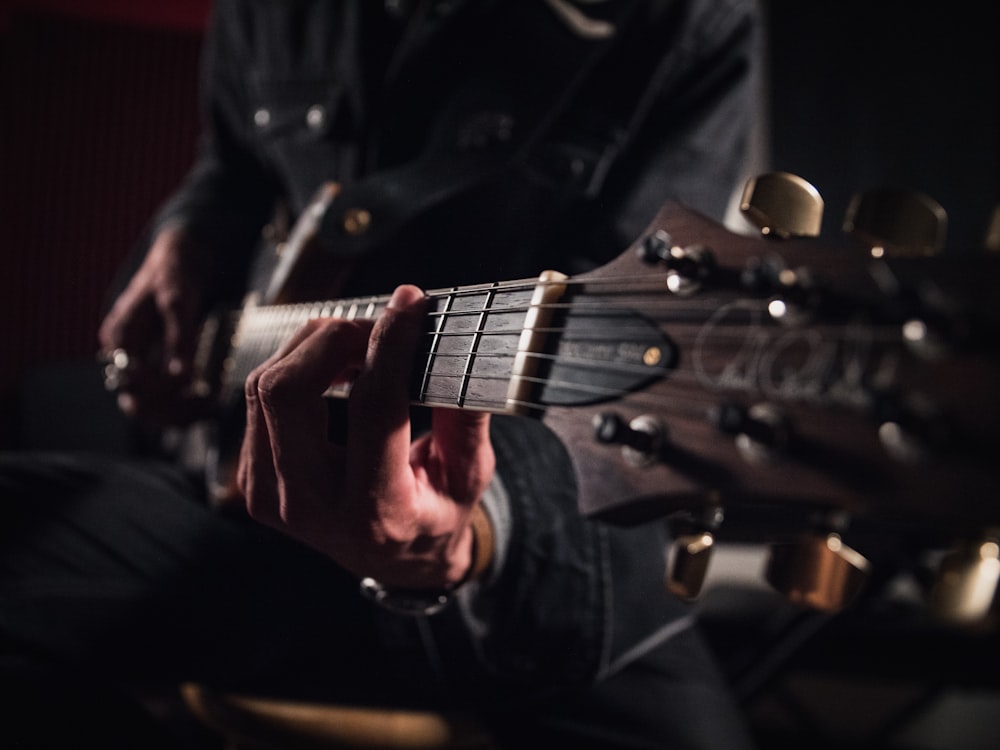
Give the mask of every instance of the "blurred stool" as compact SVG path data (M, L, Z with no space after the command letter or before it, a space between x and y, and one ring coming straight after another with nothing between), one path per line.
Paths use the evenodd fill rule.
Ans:
M484 750L497 747L483 728L470 717L455 713L303 702L220 692L201 684L185 682L180 689L184 704L202 722L225 737L226 750L321 750L374 748L391 749L443 749Z

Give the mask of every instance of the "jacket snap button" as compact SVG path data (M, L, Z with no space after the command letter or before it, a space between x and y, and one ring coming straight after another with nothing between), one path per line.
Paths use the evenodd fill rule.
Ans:
M372 219L371 213L367 210L363 208L349 208L344 211L342 219L342 225L345 232L351 236L359 236L367 232L371 225Z
M306 122L309 128L313 130L316 130L322 127L326 119L326 109L321 105L313 105L307 110L306 117Z

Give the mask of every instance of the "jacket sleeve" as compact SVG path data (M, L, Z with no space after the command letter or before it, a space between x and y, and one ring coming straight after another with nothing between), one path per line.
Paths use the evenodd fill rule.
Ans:
M480 666L497 680L495 684L540 698L552 691L581 686L612 673L691 623L686 605L668 595L662 584L666 553L666 538L662 524L653 523L634 528L616 527L584 517L578 512L572 466L562 444L542 423L530 418L494 417L493 440L498 460L498 480L484 501L492 521L501 528L494 568L488 579L462 588L452 618L460 619Z

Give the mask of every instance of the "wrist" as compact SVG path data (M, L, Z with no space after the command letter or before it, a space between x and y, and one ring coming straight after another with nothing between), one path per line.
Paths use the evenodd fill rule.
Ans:
M477 503L470 514L470 528L472 532L471 563L465 575L458 585L484 577L491 567L495 553L495 536L491 521L481 503Z
M436 614L447 606L454 592L467 583L482 578L491 567L495 550L494 532L490 520L481 504L477 504L470 515L471 549L469 566L461 579L452 586L441 588L421 589L398 588L387 586L372 577L362 577L359 590L361 594L381 607L396 614L415 616Z

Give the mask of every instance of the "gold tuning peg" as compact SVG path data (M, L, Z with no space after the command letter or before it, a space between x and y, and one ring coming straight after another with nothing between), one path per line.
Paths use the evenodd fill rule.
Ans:
M997 206L992 213L985 237L984 246L987 251L993 253L1000 253L1000 206Z
M855 237L869 248L873 257L893 256L894 257L935 255L944 248L947 231L947 214L943 207L930 197L918 192L892 188L879 188L854 195L849 205L843 227L845 232Z
M671 519L670 526L673 539L669 552L664 580L667 590L682 599L692 600L698 597L705 581L714 549L715 533L721 526L725 517L724 510L713 496L701 511L688 514L678 514Z
M799 539L772 545L765 572L766 579L775 589L784 594L793 602L826 612L837 612L849 605L859 592L866 578L870 565L865 557L844 543L837 533L806 535Z
M672 593L683 599L695 599L700 593L706 577L714 545L714 535L708 531L697 533L685 534L677 537L674 541L665 579L666 588Z
M960 544L941 561L937 579L929 594L928 603L932 613L942 620L959 625L968 625L982 621L988 614L993 604L1000 579L1000 546L996 539L981 539Z
M739 208L747 218L760 229L762 234L782 238L794 236L818 236L820 232L824 206L823 200L816 188L801 177L785 172L771 172L749 179L745 185Z

